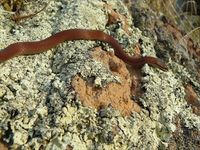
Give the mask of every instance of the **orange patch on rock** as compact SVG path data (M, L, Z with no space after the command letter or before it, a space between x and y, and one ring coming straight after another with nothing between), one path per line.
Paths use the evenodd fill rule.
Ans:
M86 81L79 76L78 75L74 77L72 81L72 85L77 93L80 99L84 106L87 106L98 109L103 106L104 107L110 105L114 108L119 110L122 114L123 115L130 115L132 111L133 112L140 112L141 110L140 106L132 100L131 99L131 84L132 86L130 75L123 61L117 58L115 55L101 50L101 48L95 48L95 50L91 52L91 54L97 61L101 61L104 65L106 67L111 70L114 75L116 75L120 77L121 83L110 83L104 87L101 88L95 87L93 83L89 82Z
M0 143L0 150L8 150L8 147L4 144L1 142Z
M198 100L199 98L198 96L190 84L189 84L185 86L186 97L185 97L187 101L187 103L191 105L193 110L193 114L194 113L199 116L200 116L200 101Z
M128 23L127 18L123 15L117 12L113 9L111 5L107 4L104 5L104 6L107 11L108 15L108 20L107 24L108 26L112 24L114 24L120 21L122 23L122 27L125 32L129 35L131 35L130 31L129 30L130 25Z
M182 44L184 47L185 45L185 49L186 47L189 53L190 54L195 57L199 60L200 60L200 49L199 45L192 40L189 35L186 34L185 36L184 34L180 29L179 30L177 26L172 24L173 23L165 23L165 27L167 32L170 32L173 36L175 41Z

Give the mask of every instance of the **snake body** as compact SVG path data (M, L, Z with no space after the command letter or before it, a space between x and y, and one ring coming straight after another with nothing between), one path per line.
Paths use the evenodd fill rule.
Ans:
M45 39L40 41L26 42L20 42L14 43L10 45L4 49L0 51L0 62L3 62L16 56L23 55L35 54L43 52L48 50L65 41L80 40L96 40L104 42L109 44L114 50L116 56L121 59L126 63L134 67L135 68L140 68L146 63L150 65L158 68L166 72L167 68L167 67L160 59L148 56L138 58L133 56L129 56L129 55L125 53L122 47L117 40L116 40L110 35L98 30L78 29L68 29L70 30L65 30L57 33Z

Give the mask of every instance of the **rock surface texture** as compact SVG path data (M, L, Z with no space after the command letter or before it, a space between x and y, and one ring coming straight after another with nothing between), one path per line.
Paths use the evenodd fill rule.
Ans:
M167 148L172 141L173 133L176 133L179 126L177 120L181 120L181 125L190 130L194 130L198 132L200 129L200 121L199 114L194 112L191 106L186 100L187 93L185 90L184 80L189 82L194 86L189 88L195 91L198 102L200 93L200 84L187 68L173 60L170 54L173 48L169 47L164 50L156 44L155 39L142 33L142 29L136 28L133 24L133 19L130 12L124 3L118 0L100 1L102 0L61 0L55 1L51 0L46 9L33 18L29 18L22 20L17 24L11 21L7 13L0 7L1 16L0 27L0 48L1 50L10 44L20 41L33 41L44 39L60 31L74 28L91 29L95 29L103 31L116 38L122 45L127 53L138 55L158 56L166 62L169 67L169 71L165 72L155 68L146 65L140 70L135 71L114 55L113 50L108 44L97 41L88 41L84 40L65 42L46 52L40 54L16 57L3 63L0 63L0 135L1 143L7 146L1 149L21 149L25 150L30 149L62 150L66 149L81 150L90 150L103 149L107 150L116 149L124 150L131 149L150 149ZM27 10L37 7L42 7L42 4L34 2L28 6ZM154 47L157 47L156 52Z

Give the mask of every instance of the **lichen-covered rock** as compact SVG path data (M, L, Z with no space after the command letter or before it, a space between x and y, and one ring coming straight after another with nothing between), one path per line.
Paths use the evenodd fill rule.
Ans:
M143 109L139 113L133 112L127 116L123 116L117 108L110 105L96 109L83 104L76 92L72 87L71 83L74 76L79 75L86 81L96 80L92 83L102 88L111 83L121 84L120 77L114 74L99 61L91 57L90 52L93 48L99 46L99 41L75 41L65 42L46 52L36 55L16 57L4 63L0 63L0 138L12 149L41 149L54 150L71 148L75 150L85 149L157 149L162 143L167 143L169 139L176 127L173 123L173 118L177 115L182 115L186 124L190 128L200 129L200 122L198 117L192 113L191 109L184 100L185 93L180 79L173 69L182 70L182 67L173 62L169 62L170 69L169 72L163 72L147 65L143 69L142 85L145 92L138 100ZM62 0L60 1L51 1L47 9L31 19L24 20L19 24L10 21L8 15L3 13L1 17L0 28L0 50L10 44L19 41L27 41L40 40L60 31L72 28L97 29L108 33L116 37L123 46L125 51L130 52L134 51L134 47L139 40L143 41L142 47L143 55L150 55L155 56L154 45L153 40L143 36L141 31L132 25L130 16L127 9L120 0L110 0L106 3L99 0ZM106 4L110 6L120 14L125 15L130 26L128 30L132 34L128 35L122 28L120 23L106 27L108 17L106 8L104 7ZM112 48L105 44L101 45L105 50L112 51ZM36 6L33 2L34 5L30 5L28 10ZM117 91L113 91L113 95L117 94ZM127 107L128 110L133 107ZM38 7L43 5L37 4Z

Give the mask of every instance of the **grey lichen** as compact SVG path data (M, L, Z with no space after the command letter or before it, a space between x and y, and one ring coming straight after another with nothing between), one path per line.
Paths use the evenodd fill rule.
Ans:
M185 94L181 83L171 71L165 73L156 69L151 68L146 65L143 70L146 75L143 79L143 86L147 90L140 100L144 106L149 108L150 114L145 109L139 114L133 113L131 117L122 117L120 113L111 107L105 108L99 111L89 108L83 107L71 86L71 79L77 74L81 74L85 79L95 77L95 82L96 86L102 86L112 82L120 82L119 78L115 76L99 62L96 61L89 56L89 52L97 43L93 41L74 41L61 44L51 51L36 55L30 56L21 56L0 64L0 134L5 142L10 144L12 148L17 147L24 149L32 148L37 149L43 148L51 150L64 149L68 146L72 146L74 150L85 149L156 149L163 138L169 137L175 128L172 122L174 116L184 111L185 116L189 116L186 122L189 126L199 127L199 123L194 123L195 117L191 115L190 109L186 110L186 103L183 98ZM14 34L9 32L12 28L7 25L8 18L3 17L4 20L0 22L0 36L1 34L0 45L1 49L14 42L19 41L28 41L44 39L54 33L71 28L99 29L112 34L125 46L127 52L132 52L131 45L136 43L140 37L144 42L144 50L146 54L155 56L152 42L147 38L141 35L141 31L132 27L129 32L133 33L130 37L120 28L114 33L105 29L107 18L104 7L105 3L99 0L63 0L59 1L51 1L46 11L31 19L26 20L20 25L14 25ZM130 24L132 19L128 15L128 11L120 1L114 0L109 0L108 3L119 12L127 15Z

